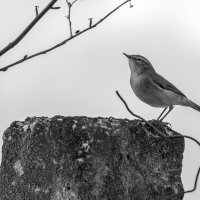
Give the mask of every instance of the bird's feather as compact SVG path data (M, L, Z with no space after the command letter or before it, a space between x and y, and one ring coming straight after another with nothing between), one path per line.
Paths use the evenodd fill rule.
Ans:
M151 77L154 84L155 84L159 87L165 90L168 90L173 92L184 97L186 97L184 94L171 83L164 78L160 75L156 73L157 74L155 74Z

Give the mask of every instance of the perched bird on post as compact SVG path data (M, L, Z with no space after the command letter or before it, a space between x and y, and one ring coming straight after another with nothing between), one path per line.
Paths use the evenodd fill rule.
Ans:
M131 75L130 82L132 88L137 97L142 101L154 107L163 107L164 109L157 119L158 120L162 121L169 113L172 109L173 109L174 105L178 105L190 107L200 112L200 106L196 104L190 100L178 89L171 83L164 78L156 72L149 60L148 61L145 57L138 55L127 55L126 53L122 53L128 58L129 62L129 66L131 71ZM169 108L169 109L163 117L163 115L167 108Z

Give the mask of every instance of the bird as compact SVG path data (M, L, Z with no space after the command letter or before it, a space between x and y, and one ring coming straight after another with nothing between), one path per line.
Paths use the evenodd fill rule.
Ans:
M149 60L143 56L139 55L130 55L123 53L128 59L131 72L130 83L133 91L138 98L145 103L151 106L155 107L164 108L164 109L156 120L163 121L166 116L172 111L175 105L179 105L183 106L190 107L200 112L200 106L195 103L186 97L180 90L167 80L159 74L158 74ZM165 112L168 107L168 111L165 113Z

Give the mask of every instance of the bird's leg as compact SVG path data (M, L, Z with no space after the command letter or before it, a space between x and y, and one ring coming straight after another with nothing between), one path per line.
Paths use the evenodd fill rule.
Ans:
M168 107L165 107L164 109L157 119L158 120L160 120L161 117Z
M173 110L174 106L172 104L170 107L169 105L169 109L168 112L158 121L161 121L161 123L163 119Z

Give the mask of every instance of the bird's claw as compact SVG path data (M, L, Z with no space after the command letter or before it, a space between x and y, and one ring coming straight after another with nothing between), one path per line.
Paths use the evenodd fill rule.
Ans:
M166 125L166 126L170 126L171 129L172 127L171 123L167 122L165 122L159 121L162 123Z

